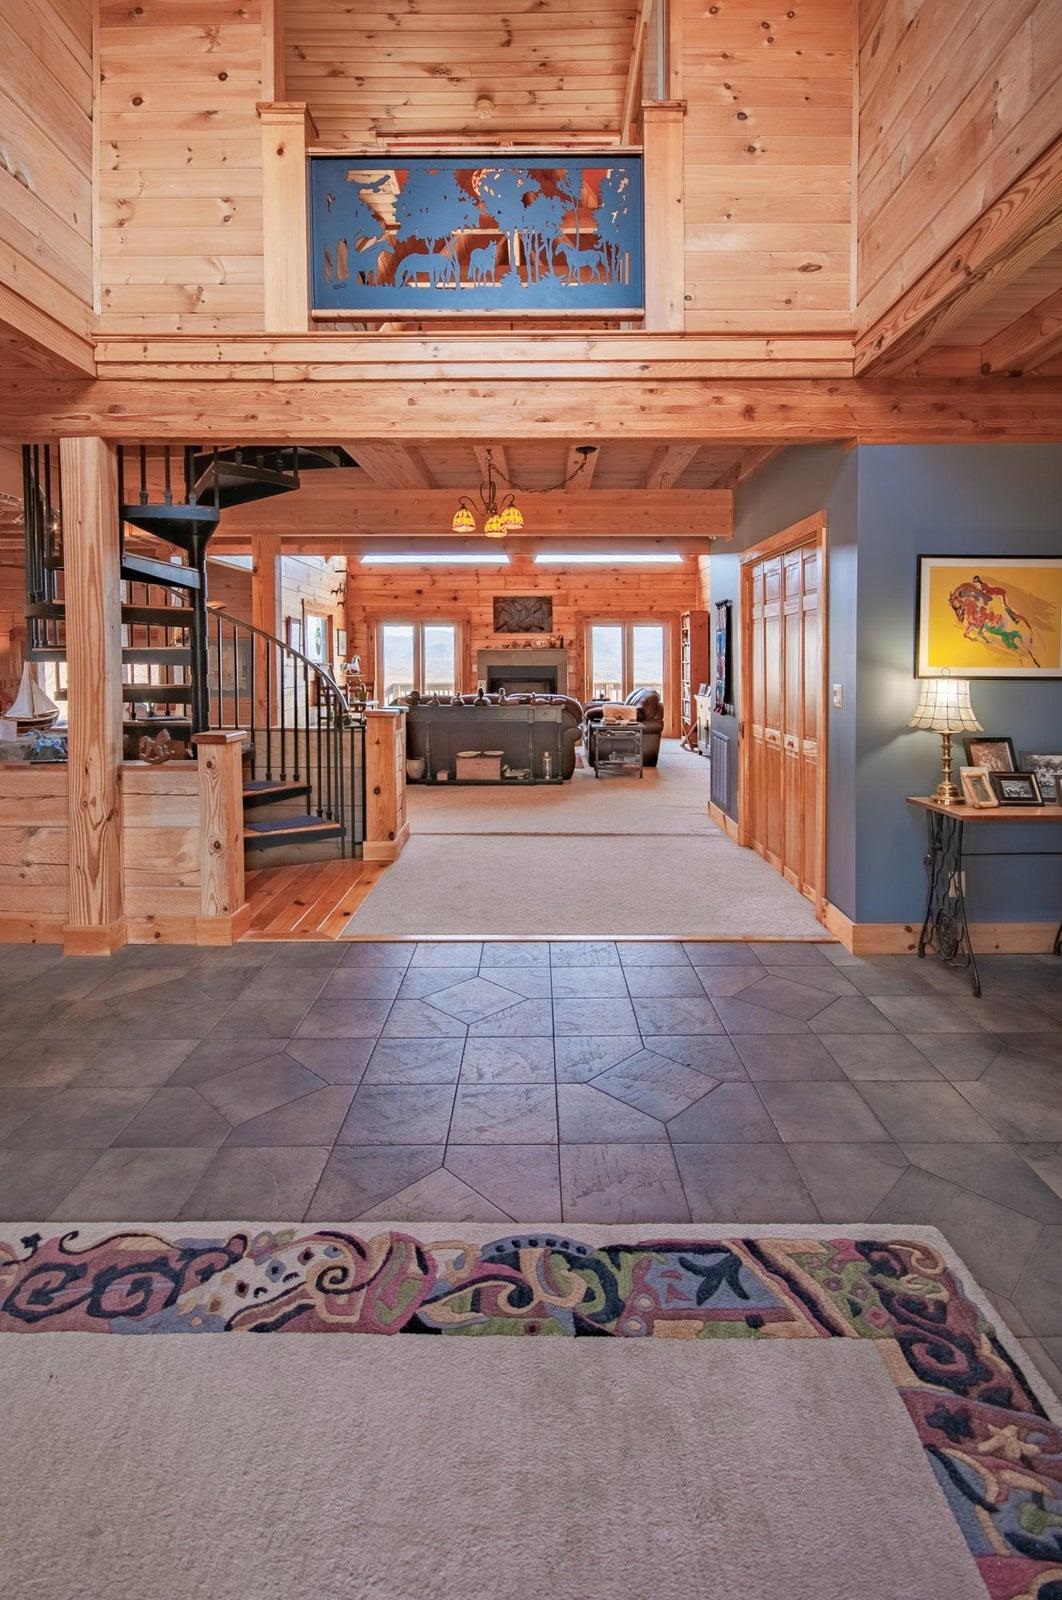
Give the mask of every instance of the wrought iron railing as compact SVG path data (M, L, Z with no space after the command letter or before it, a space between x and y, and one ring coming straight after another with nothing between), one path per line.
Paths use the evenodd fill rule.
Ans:
M264 630L211 605L207 630L208 692L210 727L242 730L247 734L252 783L304 786L306 813L345 827L345 845L351 853L363 837L364 719L353 713L339 685L324 666Z

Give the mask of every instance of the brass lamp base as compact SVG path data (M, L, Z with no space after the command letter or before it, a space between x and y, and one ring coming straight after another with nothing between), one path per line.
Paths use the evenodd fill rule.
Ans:
M952 736L950 732L942 732L942 772L941 779L933 797L936 803L946 807L960 803L963 797L961 791L955 784L952 778L952 759L951 742Z

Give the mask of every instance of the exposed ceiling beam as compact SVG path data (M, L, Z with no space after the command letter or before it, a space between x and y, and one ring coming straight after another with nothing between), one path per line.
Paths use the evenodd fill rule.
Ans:
M716 479L712 485L713 489L734 489L780 453L786 447L777 445L760 445L744 451L737 461Z
M661 446L654 453L646 473L645 488L651 490L671 488L697 455L701 448L699 440L678 444Z
M965 319L1062 242L1062 141L1060 137L1007 191L970 226L953 247L943 255L857 340L855 363L856 376L887 375L903 370L940 339L941 334Z
M340 540L352 537L451 538L455 494L449 489L391 491L357 488L358 475L342 469L320 474L298 491L225 511L224 522L226 533L241 533L325 535ZM598 490L536 493L524 506L526 525L514 538L557 537L567 538L672 536L679 537L726 537L732 532L732 499L727 490L641 491Z
M635 111L641 100L642 70L649 20L654 0L640 0L632 41L632 48L625 86L620 126L621 142L630 138L635 123Z
M416 449L409 446L373 443L368 441L345 441L344 445L358 465L375 484L383 488L435 488L434 480Z
M986 375L1002 373L1016 375L1035 367L1062 351L1062 289L1059 289L983 344L980 352L981 372Z
M568 485L567 492L571 493L573 489L586 490L590 488L596 470L600 460L601 451L596 446L590 453L583 455L578 446L572 444L568 446L565 463L565 479L570 479L577 470L578 476L574 483Z

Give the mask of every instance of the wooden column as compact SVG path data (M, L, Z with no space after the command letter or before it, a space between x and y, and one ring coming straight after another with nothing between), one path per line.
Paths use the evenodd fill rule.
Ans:
M196 735L199 801L201 917L199 942L227 944L240 936L250 915L245 890L243 803L243 735L239 730L209 731Z
M67 954L109 954L126 942L123 891L121 782L123 724L121 641L120 554L116 461L113 447L98 437L60 440L67 654L69 686L68 721L69 907L62 938Z
M318 135L306 104L290 102L262 102L258 106L262 134L264 277L264 330L268 333L306 332L309 326L309 264L307 147Z
M251 599L251 620L254 626L275 637L281 636L281 587L280 574L281 540L279 535L262 535L252 538ZM256 653L254 723L256 730L265 728L269 706L276 707L276 651L256 638L252 646Z
M404 710L378 708L366 710L365 763L365 783L366 797L363 857L365 861L390 862L398 858L409 833L406 811L405 788L406 781L405 764L406 737Z
M644 328L648 332L683 331L685 324L685 275L683 131L686 101L663 101L643 103L643 155L645 232L644 284L645 306Z

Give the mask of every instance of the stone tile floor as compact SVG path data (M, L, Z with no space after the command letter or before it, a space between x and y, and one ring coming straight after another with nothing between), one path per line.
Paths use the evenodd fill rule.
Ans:
M972 998L965 974L909 957L856 960L837 945L579 943L245 943L226 950L132 946L108 961L62 958L53 947L0 946L0 1218L27 1220L249 1219L495 1221L934 1223L946 1234L1040 1363L1062 1362L1062 962L1052 957L983 957L984 999Z

